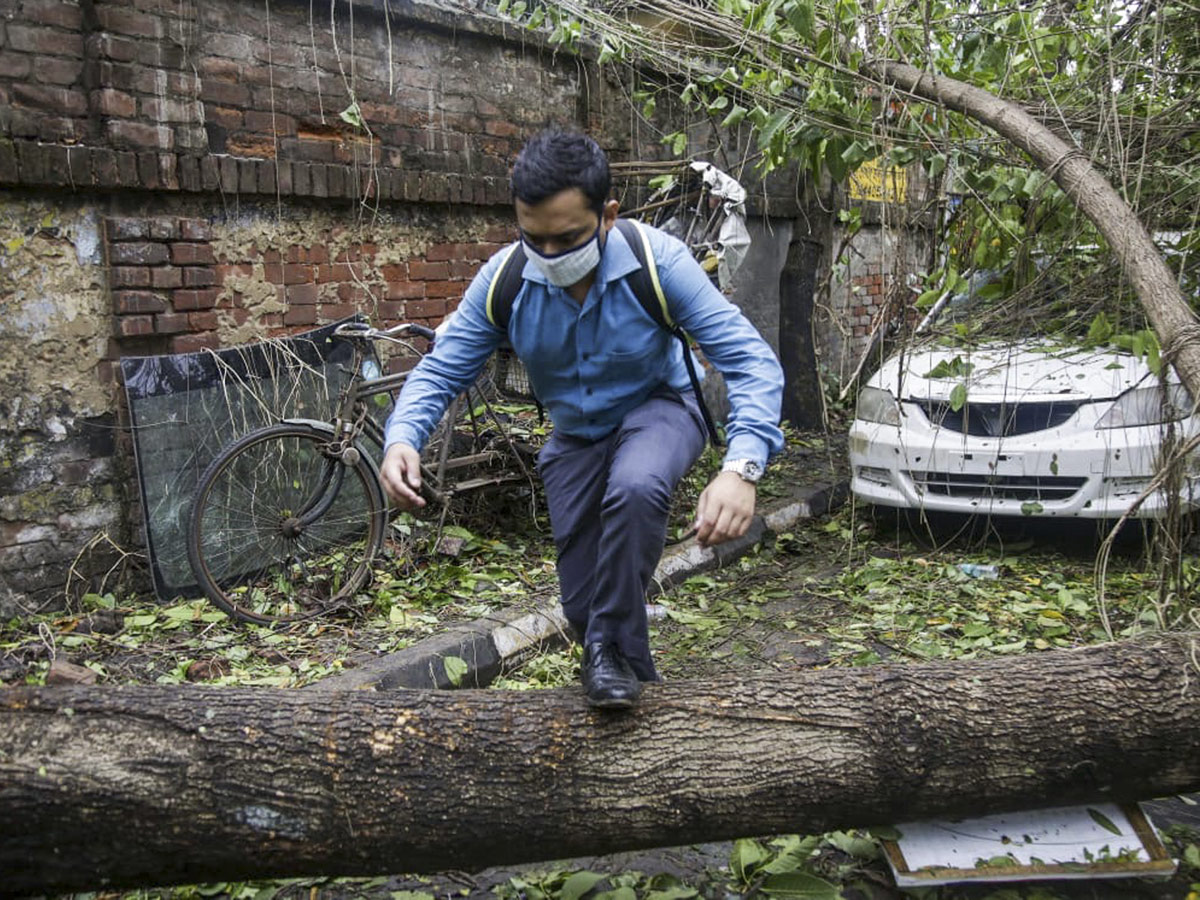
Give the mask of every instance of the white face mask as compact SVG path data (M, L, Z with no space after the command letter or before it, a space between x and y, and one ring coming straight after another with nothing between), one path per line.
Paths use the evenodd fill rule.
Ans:
M565 288L575 284L581 280L597 267L601 258L600 237L600 229L599 224L595 233L584 245L550 255L541 254L527 242L523 241L526 255L540 270L551 284L561 288Z

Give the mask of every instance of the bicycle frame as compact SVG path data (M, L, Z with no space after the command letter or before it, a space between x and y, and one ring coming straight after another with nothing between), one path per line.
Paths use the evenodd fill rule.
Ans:
M373 340L382 339L403 343L397 336L400 329L406 328L432 342L437 338L432 330L409 322L382 333L356 322L338 329L333 337L351 342L352 352L350 378L340 393L332 423L336 440L330 444L330 456L351 463L357 459L342 456L361 452L355 445L362 434L382 449L385 438L382 427L369 413L369 399L382 394L390 394L402 388L409 375L408 371L368 378L363 375L364 362L374 357ZM489 449L463 455L452 455L451 440L444 440L432 465L422 464L422 491L438 505L445 507L456 494L488 487L531 479L531 474L509 435L505 434L510 452ZM457 470L504 461L508 457L518 462L520 471L475 478L457 482L447 482L447 476ZM475 439L479 437L477 417L470 399L471 387L452 401L444 416L452 423L456 420L465 402ZM480 395L481 405L503 433L504 428L486 399Z

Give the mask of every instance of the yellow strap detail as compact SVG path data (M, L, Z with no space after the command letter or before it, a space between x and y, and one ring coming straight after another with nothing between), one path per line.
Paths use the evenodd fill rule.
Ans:
M663 320L668 326L673 328L675 324L669 310L666 298L660 282L653 252L651 248L647 234L641 224L636 220L630 219L641 239L648 272L663 315Z
M498 327L494 314L493 303L494 293L497 285L501 280L512 253L517 249L520 243L514 243L505 253L504 258L497 268L494 275L489 284L485 304L485 310L487 318L492 325Z

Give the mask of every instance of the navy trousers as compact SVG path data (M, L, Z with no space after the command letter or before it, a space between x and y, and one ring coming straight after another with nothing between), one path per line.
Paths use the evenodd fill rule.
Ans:
M540 453L538 467L544 485L557 552L557 566L564 614L586 645L597 641L617 645L642 681L658 680L649 645L645 594L664 545L671 496L675 486L703 450L707 435L694 393L662 388L625 416L617 430L602 439L591 441L555 432Z

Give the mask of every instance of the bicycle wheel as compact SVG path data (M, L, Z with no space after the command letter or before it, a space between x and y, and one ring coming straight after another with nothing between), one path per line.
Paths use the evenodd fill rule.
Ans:
M193 501L188 534L188 557L197 582L209 600L238 620L266 624L301 619L326 611L349 599L367 581L372 561L383 543L387 509L374 465L363 452L347 463L324 454L331 435L326 430L299 423L271 426L246 435L220 454L205 470Z

